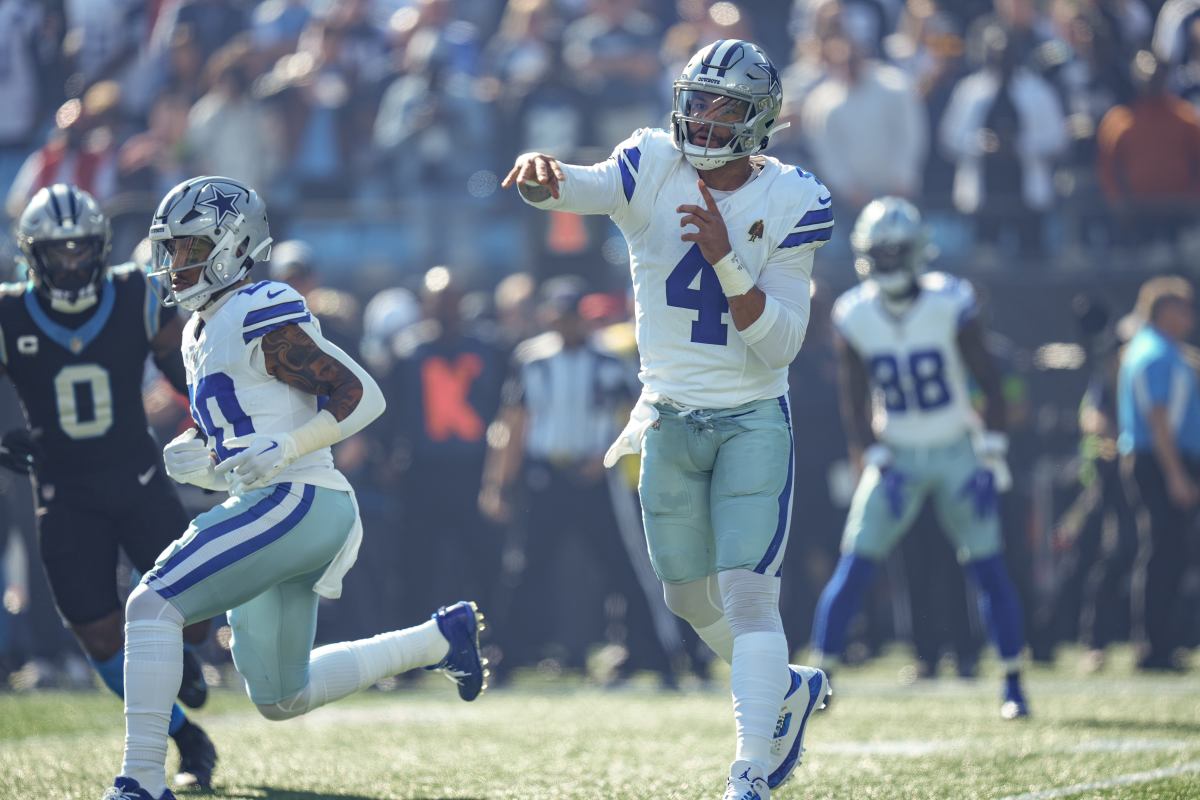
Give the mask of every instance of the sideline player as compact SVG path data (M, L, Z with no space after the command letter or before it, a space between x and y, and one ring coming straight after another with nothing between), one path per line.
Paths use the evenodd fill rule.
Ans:
M791 515L793 443L786 374L800 347L809 317L810 281L815 249L830 238L833 220L828 191L812 174L761 154L777 126L783 94L776 66L756 44L730 38L708 45L691 58L675 85L671 130L641 129L616 147L610 159L590 167L570 166L540 152L519 155L503 186L516 185L525 200L538 208L610 216L629 242L643 395L625 430L605 459L610 467L622 453L643 453L639 488L651 561L665 588L666 604L730 665L737 745L724 796L728 800L763 800L790 775L800 758L805 723L829 691L821 670L788 666L788 648L778 608L780 573Z
M319 597L340 597L341 581L355 559L362 533L351 484L334 468L330 447L362 429L382 412L385 403L376 382L344 352L324 339L301 294L285 284L246 277L256 262L268 259L271 242L264 203L253 190L229 178L201 177L179 183L162 201L153 218L154 273L170 282L165 302L193 311L182 336L194 427L164 448L166 470L175 480L231 493L227 502L195 518L183 536L167 549L131 595L126 610L126 744L122 771L104 797L109 800L163 800L170 797L163 770L171 690L180 677L179 641L184 624L229 610L234 663L261 715L274 721L292 718L370 686L382 678L419 667L443 670L456 682L461 698L473 701L484 688L487 674L477 648L482 617L470 602L441 608L423 625L358 641L331 644L313 650Z
M178 392L187 393L179 349L182 321L175 310L163 307L152 283L137 265L106 266L111 242L110 223L90 194L61 182L37 191L18 220L15 237L29 271L28 283L0 285L0 373L7 374L18 391L29 427L7 432L0 447L0 465L33 476L40 554L58 609L107 687L123 697L123 619L116 578L120 549L142 573L152 567L158 554L187 528L187 516L170 482L162 472L159 448L149 432L142 396L143 372L149 354ZM217 754L206 734L175 705L168 728L181 754L176 783L207 787ZM196 656L187 650L180 698L193 709L205 703L208 691ZM209 629L206 620L190 628L185 638L194 643L202 642Z
M841 560L820 598L813 625L814 661L829 666L844 652L846 630L878 566L908 530L927 497L932 498L943 528L968 574L979 590L981 607L1006 671L1001 714L1007 719L1029 716L1020 681L1020 656L1023 645L1021 607L1004 563L997 496L1012 480L1007 468L1006 410L999 375L986 348L973 290L969 282L944 273L922 274L928 251L918 210L905 199L886 197L871 202L861 213L850 236L861 284L839 297L833 312L840 358L842 413L853 458L864 466L845 526ZM968 370L985 396L984 431L980 429L968 392Z

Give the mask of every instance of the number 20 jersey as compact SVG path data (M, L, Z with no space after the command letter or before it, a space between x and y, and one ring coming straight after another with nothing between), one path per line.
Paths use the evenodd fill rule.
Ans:
M101 284L98 301L92 308L73 315L49 311L31 284L5 284L0 289L0 361L16 387L31 430L42 454L37 476L42 482L106 472L133 471L140 473L159 462L158 446L150 435L142 397L143 377L151 342L163 324L175 316L175 309L164 308L153 285L140 268L131 264L111 268Z
M313 418L319 412L320 398L289 386L267 372L262 347L263 335L286 325L299 325L316 341L322 340L318 321L309 311L302 295L285 283L262 281L224 295L210 308L192 315L184 329L182 347L193 418L219 462L238 450L227 447L226 441L243 435L289 433ZM344 491L352 488L344 476L334 468L330 447L301 456L276 478L275 483L294 481Z
M661 129L641 129L616 147L610 159L590 167L568 167L560 198L532 204L541 209L609 215L628 242L634 292L636 336L641 364L640 379L648 392L694 408L731 408L758 400L781 396L787 392L787 369L766 365L743 341L734 328L726 298L715 273L695 243L680 240L680 204L705 205L697 185L699 175L673 144L670 135ZM756 172L750 181L734 192L714 192L714 199L724 219L732 249L757 285L763 286L763 273L775 269L800 271L805 284L801 309L806 324L813 250L829 240L834 222L829 192L813 175L769 157L755 157Z
M936 272L919 276L921 291L906 313L897 316L886 310L875 282L867 281L841 295L833 307L833 322L838 332L863 360L873 389L873 429L879 440L892 446L923 447L946 444L960 439L976 426L976 417L970 402L967 375L957 342L959 329L978 313L974 290L966 280Z

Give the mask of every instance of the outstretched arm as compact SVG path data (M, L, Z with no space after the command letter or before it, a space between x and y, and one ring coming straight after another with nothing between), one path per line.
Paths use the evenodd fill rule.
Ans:
M622 157L619 153L602 162L589 166L579 166L562 163L552 156L540 153L526 153L518 157L513 167L501 184L504 189L515 185L525 201L545 210L556 210L582 214L616 214L631 197L636 181L629 164L617 161Z

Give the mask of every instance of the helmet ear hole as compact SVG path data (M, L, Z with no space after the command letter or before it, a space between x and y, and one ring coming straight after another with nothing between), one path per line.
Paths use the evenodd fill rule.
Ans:
M239 244L235 253L235 257L240 258L244 256L248 249L250 241L249 237L245 237Z

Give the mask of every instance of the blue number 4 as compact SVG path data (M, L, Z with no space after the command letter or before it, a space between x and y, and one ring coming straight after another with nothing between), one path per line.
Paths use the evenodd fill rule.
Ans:
M225 422L232 426L235 438L255 432L251 419L240 406L235 393L232 379L227 375L219 372L203 376L194 389L190 386L192 417L208 438L213 439L215 451L220 461L232 455L232 451L224 447L225 427L215 424L208 400L215 400L217 407Z
M698 244L693 244L666 279L666 294L667 304L672 307L690 309L699 312L697 319L692 322L691 341L705 344L728 345L728 325L722 321L723 315L729 311L728 302L715 271L700 251ZM699 289L690 288L698 273L700 277Z

